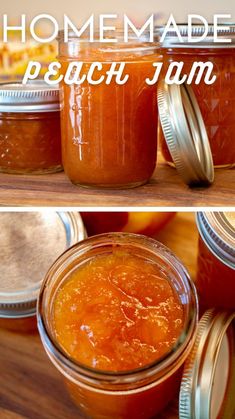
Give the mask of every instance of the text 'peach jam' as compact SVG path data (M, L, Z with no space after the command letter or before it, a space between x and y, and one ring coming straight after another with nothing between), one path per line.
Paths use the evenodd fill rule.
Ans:
M164 275L156 265L136 256L115 250L113 254L97 257L84 264L72 273L56 294L53 307L55 335L58 342L65 352L78 362L97 369L115 371L122 371L136 369L157 360L171 350L181 332L183 323L183 307L176 293Z

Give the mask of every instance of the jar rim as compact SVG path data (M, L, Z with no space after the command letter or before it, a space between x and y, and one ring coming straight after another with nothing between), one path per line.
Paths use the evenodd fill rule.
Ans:
M105 31L105 41L100 39L100 34L96 29L93 33L94 40L90 40L88 36L83 34L79 38L74 31L70 30L67 33L67 40L65 41L65 30L60 30L58 34L57 40L59 44L59 49L61 49L63 44L67 44L67 50L65 55L77 56L81 52L80 48L82 44L87 47L97 49L101 54L116 53L123 53L121 54L136 53L140 54L143 53L150 53L157 50L159 46L156 41L152 42L149 40L147 34L143 34L139 37L132 35L128 35L128 40L129 41L125 42L124 37L124 29L117 29L114 31ZM109 37L111 39L115 39L115 42L112 41L108 42ZM63 56L64 54L59 53L59 56Z
M148 237L139 234L125 233L106 233L91 237L75 245L62 254L52 266L44 280L41 289L38 301L37 309L38 327L41 338L47 352L52 361L53 356L60 365L60 371L65 366L71 373L77 377L82 377L92 380L100 379L107 383L135 383L139 378L141 374L147 371L149 376L156 375L157 371L163 373L163 368L172 366L183 354L192 342L198 319L198 302L196 289L193 282L181 262L168 248L157 241ZM175 344L171 350L156 360L139 368L125 371L105 371L87 366L79 362L68 355L56 341L49 328L44 309L45 299L45 292L48 291L49 283L55 274L63 271L62 264L67 262L67 268L69 263L74 262L78 256L77 252L83 255L89 250L94 247L94 243L101 246L105 241L109 240L108 246L128 244L132 246L146 246L147 250L159 257L164 263L168 262L170 267L174 269L175 273L188 288L188 292L190 297L190 303L188 303L188 312L184 327ZM54 285L52 292L56 292Z
M235 229L229 221L226 216L226 212L198 212L196 218L199 233L202 239L206 245L210 250L222 263L235 270Z
M162 43L161 41L161 37L164 31L165 26L161 25L155 27L154 32L156 40L160 40L159 44L161 48L165 49L169 48L184 49L190 48L195 49L211 48L212 49L226 49L235 48L235 23L231 22L232 23L221 23L218 30L217 36L221 41L219 42L214 42L214 24L209 22L208 27L208 32L206 37L202 41L196 42L188 42L188 23L177 23L177 28L184 42L180 42L176 30L173 28L169 30ZM205 29L204 25L200 24L192 24L191 36L196 39L204 34ZM231 38L231 43L226 43L222 42L222 39ZM229 26L230 30L226 30Z
M100 32L96 29L92 31L94 41L89 41L89 37L87 35L81 34L81 36L77 36L77 34L72 30L65 31L64 29L60 29L58 32L57 40L60 41L65 39L65 33L67 36L68 40L77 40L83 42L97 42L101 43L103 42L100 38ZM109 38L111 39L115 39L124 41L123 37L125 32L124 33L124 29L120 28L116 28L115 30L105 30L105 37L106 43ZM150 41L147 41L148 37L147 34L143 34L139 37L133 34L131 35L128 34L128 39L137 43L141 43L146 42L150 43Z

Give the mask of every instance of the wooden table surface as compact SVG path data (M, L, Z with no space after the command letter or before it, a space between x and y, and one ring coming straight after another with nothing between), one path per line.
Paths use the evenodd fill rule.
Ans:
M216 171L214 184L208 188L197 188L191 189L186 185L182 181L175 169L170 167L164 163L160 155L154 175L148 184L134 189L118 190L111 190L87 189L73 185L63 172L54 174L40 175L18 175L0 174L0 206L75 206L79 207L96 206L130 206L134 207L141 206L172 206L183 207L218 206L222 207L229 206L235 206L235 170L226 170L220 169Z
M82 417L78 410L70 400L64 388L62 380L60 375L47 357L42 346L38 335L29 335L19 334L0 329L0 419L21 419L25 418L36 419L73 419ZM182 260L193 278L195 277L197 246L197 232L194 220L194 214L190 213L180 213L161 231L156 238L171 248ZM158 416L159 419L174 419L178 418L178 404L176 399L162 415Z

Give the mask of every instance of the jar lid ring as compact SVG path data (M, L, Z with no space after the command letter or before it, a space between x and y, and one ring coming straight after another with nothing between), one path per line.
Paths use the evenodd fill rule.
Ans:
M0 83L0 112L17 113L49 112L55 112L60 110L59 93L59 85L50 86L42 80L33 80L24 85L20 82L17 81Z
M216 32L216 39L215 35L214 23L208 23L207 32L207 36L201 39L205 33L205 26L202 24L193 23L190 28L191 29L190 33L191 37L194 41L188 39L189 33L189 25L186 23L177 23L177 30L173 27L168 30L163 40L161 40L163 34L165 29L165 25L155 26L155 37L156 41L160 41L160 47L166 49L170 48L185 49L189 48L198 49L206 48L215 49L224 49L235 48L235 22L229 23L221 23L218 28ZM228 38L232 42L225 42ZM178 33L181 37L181 41L179 38Z
M191 186L196 185L210 185L214 179L214 169L212 155L205 126L198 103L192 88L185 82L180 85L174 84L167 84L165 80L161 80L158 87L158 91L157 95L160 120L167 145L172 158L178 171L185 183Z
M198 330L193 348L185 363L180 391L179 402L179 415L180 419L188 419L213 418L212 414L213 409L218 410L223 412L223 417L230 417L228 414L235 411L235 405L233 396L235 387L235 366L233 360L235 356L235 313L220 311L216 311L214 308L206 312L201 319L198 326ZM228 347L226 354L228 355L227 364L228 373L224 384L224 394L222 393L223 398L216 407L212 407L214 400L213 390L215 385L218 385L220 390L220 383L216 374L216 368L218 364L219 357L224 349L223 345L225 342Z

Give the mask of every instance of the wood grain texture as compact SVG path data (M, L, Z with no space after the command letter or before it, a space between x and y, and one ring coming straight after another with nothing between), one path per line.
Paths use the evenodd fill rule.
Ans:
M185 206L189 207L212 206L235 206L235 170L228 170L220 169L216 171L215 182L210 188L197 188L191 189L185 185L174 168L172 168L165 164L160 156L155 172L151 180L148 184L134 189L122 190L110 190L88 189L76 186L71 183L63 172L49 175L16 175L0 174L0 205L5 206L75 206L79 207L127 206Z
M13 333L0 328L0 419L21 419L25 418L34 419L70 419L83 418L80 413L70 400L64 388L62 378L50 361L45 353L37 334L31 335ZM197 232L194 219L194 214L190 213L181 213L176 216L156 238L171 248L182 260L192 276L195 277L197 246ZM157 419L174 419L178 418L178 404L175 399L166 411L161 414Z

